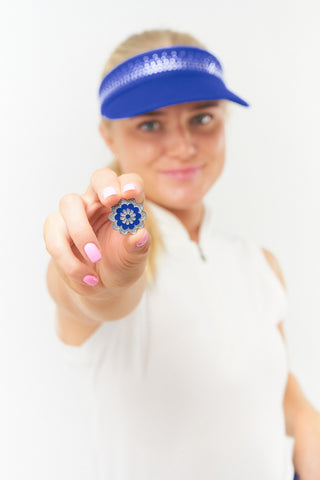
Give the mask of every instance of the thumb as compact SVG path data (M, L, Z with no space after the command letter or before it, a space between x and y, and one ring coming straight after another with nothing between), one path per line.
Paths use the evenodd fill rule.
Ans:
M121 266L117 274L117 284L122 286L131 284L139 279L145 270L148 258L150 245L151 245L151 236L147 230L144 227L142 230L132 235L126 235L126 237L122 243L121 247L120 260Z
M148 232L146 228L145 228L138 230L140 231L133 235L130 235L130 237L126 243L126 247L127 251L130 256L135 256L138 254L144 254L148 252L151 242L151 236L149 232Z

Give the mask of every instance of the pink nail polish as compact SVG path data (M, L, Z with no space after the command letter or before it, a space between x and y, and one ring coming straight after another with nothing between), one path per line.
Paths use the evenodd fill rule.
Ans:
M83 282L84 282L89 285L92 286L93 286L97 285L98 281L98 280L95 276L91 275L87 275L83 278Z
M84 247L85 252L90 260L94 263L101 259L102 258L101 254L99 250L94 243L87 243Z
M143 236L136 244L137 247L141 247L141 246L145 245L146 241L147 243L148 237L148 233L146 230Z

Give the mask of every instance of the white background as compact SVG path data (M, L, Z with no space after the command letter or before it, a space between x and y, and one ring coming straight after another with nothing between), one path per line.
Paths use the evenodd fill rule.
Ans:
M249 236L274 253L282 268L289 293L289 312L285 328L292 369L310 402L320 411L320 316L319 293L320 263L320 218L319 77L319 3L315 1L270 0L264 3L253 0L198 1L185 3L169 1L112 2L105 0L20 1L2 2L0 15L1 69L0 82L1 172L1 220L1 369L1 446L0 477L7 480L92 479L86 420L87 397L83 395L86 377L69 370L58 356L54 327L54 305L47 291L45 279L49 255L45 248L42 231L45 217L58 208L59 198L69 192L84 193L93 171L107 165L111 155L98 133L99 109L97 94L103 66L112 50L130 34L153 28L170 28L195 34L223 63L227 86L251 104L250 109L234 104L227 132L227 156L225 170L210 194L214 205L217 226Z

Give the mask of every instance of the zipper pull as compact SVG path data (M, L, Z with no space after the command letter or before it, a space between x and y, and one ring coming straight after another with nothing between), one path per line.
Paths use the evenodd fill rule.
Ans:
M199 243L197 243L198 249L200 254L200 258L201 257L203 261L206 261L206 259L202 250Z

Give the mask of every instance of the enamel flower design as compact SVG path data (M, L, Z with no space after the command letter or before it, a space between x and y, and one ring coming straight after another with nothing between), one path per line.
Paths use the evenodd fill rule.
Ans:
M126 199L121 199L119 203L111 207L113 212L109 215L109 219L113 222L113 229L119 230L121 234L125 235L129 233L133 234L136 233L137 229L144 227L144 221L147 216L141 203L137 203L134 199L124 200Z

